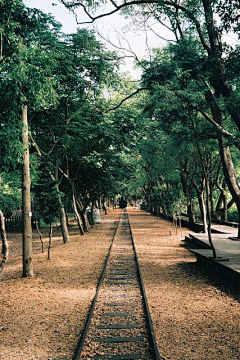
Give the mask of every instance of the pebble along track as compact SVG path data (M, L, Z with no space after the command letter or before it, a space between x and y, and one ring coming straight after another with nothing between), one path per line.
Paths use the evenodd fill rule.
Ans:
M160 360L149 311L133 238L127 212L123 210L103 269L92 305L87 323L76 353L75 360L84 359L105 360L109 359L122 360L140 359L151 360Z

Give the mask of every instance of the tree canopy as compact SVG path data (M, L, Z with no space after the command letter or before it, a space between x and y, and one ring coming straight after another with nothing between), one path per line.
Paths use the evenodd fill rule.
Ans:
M150 16L160 23L165 22L174 35L175 40L164 47L151 50L151 59L142 59L137 64L143 73L139 83L133 81L130 77L120 73L121 56L115 51L111 51L99 40L94 32L81 27L73 34L62 33L60 24L50 15L45 14L39 10L26 8L22 0L10 1L1 0L0 5L0 130L0 205L3 212L7 215L22 207L24 214L24 193L20 193L19 188L28 186L29 198L25 213L27 220L31 209L38 209L40 215L50 225L56 217L60 217L64 242L69 241L65 211L75 212L81 234L88 230L86 207L105 206L106 199L114 204L116 197L126 196L130 202L140 201L147 210L171 216L175 213L187 212L192 222L198 214L206 221L206 213L214 219L226 220L228 209L235 203L236 212L240 213L239 162L239 132L240 128L239 105L239 46L228 45L223 37L229 31L239 36L239 1L198 0L170 1L161 0L125 1L59 1L74 12L80 6L92 22L119 11L127 17L141 17L145 22ZM30 169L31 178L22 183L21 170L25 165L24 175ZM102 6L107 3L108 13L101 12Z

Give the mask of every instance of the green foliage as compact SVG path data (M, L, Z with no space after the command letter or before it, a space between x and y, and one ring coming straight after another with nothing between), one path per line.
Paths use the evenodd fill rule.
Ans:
M219 162L215 127L207 122L203 114L210 114L211 110L206 100L206 82L213 95L218 80L216 56L210 56L199 39L196 19L204 38L209 46L208 34L203 13L203 5L201 0L185 0L182 4L188 10L177 14L175 8L160 0L157 6L151 6L152 13L157 19L168 18L178 41L160 50L155 48L151 61L142 61L143 74L142 85L149 92L142 92L119 105L124 98L137 90L136 84L125 76L120 77L118 73L119 60L117 54L108 50L97 40L93 31L80 29L74 34L65 35L60 32L61 26L51 17L36 9L27 9L21 0L13 1L0 0L0 30L3 36L3 52L0 67L1 122L0 127L0 146L1 156L0 165L2 184L1 202L11 208L19 205L17 184L6 177L6 171L16 174L22 159L21 130L22 106L27 103L31 141L31 172L34 205L47 224L59 215L59 208L64 197L72 198L73 184L79 202L83 208L101 195L124 195L132 199L144 198L149 207L162 208L169 216L187 204L182 190L181 175L188 160L187 182L192 200L196 200L196 192L192 185L193 180L200 187L203 174L196 142L197 135L205 167L212 182L216 177L216 166ZM230 119L230 110L239 113L239 48L232 49L223 46L218 49L225 52L220 65L225 67L227 76L234 91L228 97L216 96L216 101L223 115L225 129L233 133L236 139L238 134ZM226 2L234 10L227 16L227 7L216 0L212 2L222 21L223 27L236 29L235 12L236 5L234 1ZM149 6L133 6L124 10L125 17L132 12L144 18L149 12ZM108 1L83 1L86 6L95 10ZM56 189L54 178L60 181L61 194ZM182 24L184 36L179 36L178 23ZM238 165L237 154L233 153L234 161Z
M223 23L223 25L222 25L225 30L230 31L239 32L240 28L239 20L240 18L239 11L240 13L240 4L238 0L225 0L224 2L220 0L215 0L214 3L215 3L216 9Z
M233 222L239 223L239 216L238 212L236 208L231 208L228 212L228 221Z
M11 216L14 210L18 209L21 205L21 175L19 171L15 171L10 174L8 173L2 173L0 177L0 207L3 212L6 216Z
M60 215L61 195L57 189L56 190L55 182L51 181L48 173L44 169L38 168L38 178L35 182L33 186L34 198L34 209L38 216L43 219L45 223L50 224Z

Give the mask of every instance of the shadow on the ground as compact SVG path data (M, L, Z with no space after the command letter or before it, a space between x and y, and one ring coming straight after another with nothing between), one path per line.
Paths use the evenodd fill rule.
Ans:
M182 262L177 265L181 272L182 272L188 277L192 279L200 279L207 284L215 287L221 291L229 296L240 302L240 279L238 280L234 277L231 278L231 274L226 274L220 273L214 268L204 263L204 262L197 261L195 262Z
M193 263L182 262L179 266L181 270L185 271L186 275L190 276L199 277L203 278L205 282L217 288L221 291L231 296L235 299L240 302L240 278L239 274L235 274L228 270L223 270L221 271L219 267L215 267L208 264L202 261L197 261ZM207 247L202 246L202 247L193 240L189 239L182 242L180 246L188 249L203 249Z
M143 260L142 266L148 270L144 277L152 286L170 283L168 284L179 286L179 284L183 282L192 286L196 283L202 282L202 287L212 286L229 296L240 303L240 281L224 273L220 273L217 269L211 267L203 262L196 261L193 256L193 261L189 261L189 255L185 262L184 257L181 259L174 255L171 256L163 254L157 257L157 261L151 260ZM160 274L164 274L163 278Z

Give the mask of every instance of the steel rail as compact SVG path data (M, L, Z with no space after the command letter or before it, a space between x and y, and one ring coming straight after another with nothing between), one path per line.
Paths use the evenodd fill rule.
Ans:
M93 300L91 306L87 321L84 330L82 337L81 337L74 355L72 360L79 360L81 355L86 337L88 333L95 306L98 296L99 291L104 279L105 274L108 262L111 252L114 240L116 236L119 226L123 213L123 211L120 215L117 226L114 232L114 233L108 253L107 257L106 257L102 272L101 273L97 286L95 295Z
M104 280L105 275L108 263L111 253L114 241L116 237L118 229L122 219L123 219L123 215L127 215L127 218L130 235L130 239L133 247L134 257L135 262L137 267L137 274L138 278L143 301L143 308L146 315L147 324L148 328L148 333L149 341L152 346L153 355L156 360L162 360L159 354L157 345L152 321L149 308L145 289L139 261L138 257L130 220L127 211L123 210L119 218L117 226L114 233L104 265L99 280L96 290L96 293L92 303L88 317L83 334L80 340L74 355L73 360L80 360L83 349L93 315L93 314L98 297L101 286Z
M144 306L147 314L147 318L150 332L150 340L153 346L155 358L157 360L161 360L162 358L160 357L156 341L155 334L152 321L150 312L147 300L147 298L145 289L142 275L140 265L137 254L136 247L133 235L130 219L128 214L126 210L129 226L134 252L139 275L140 285L144 302Z

